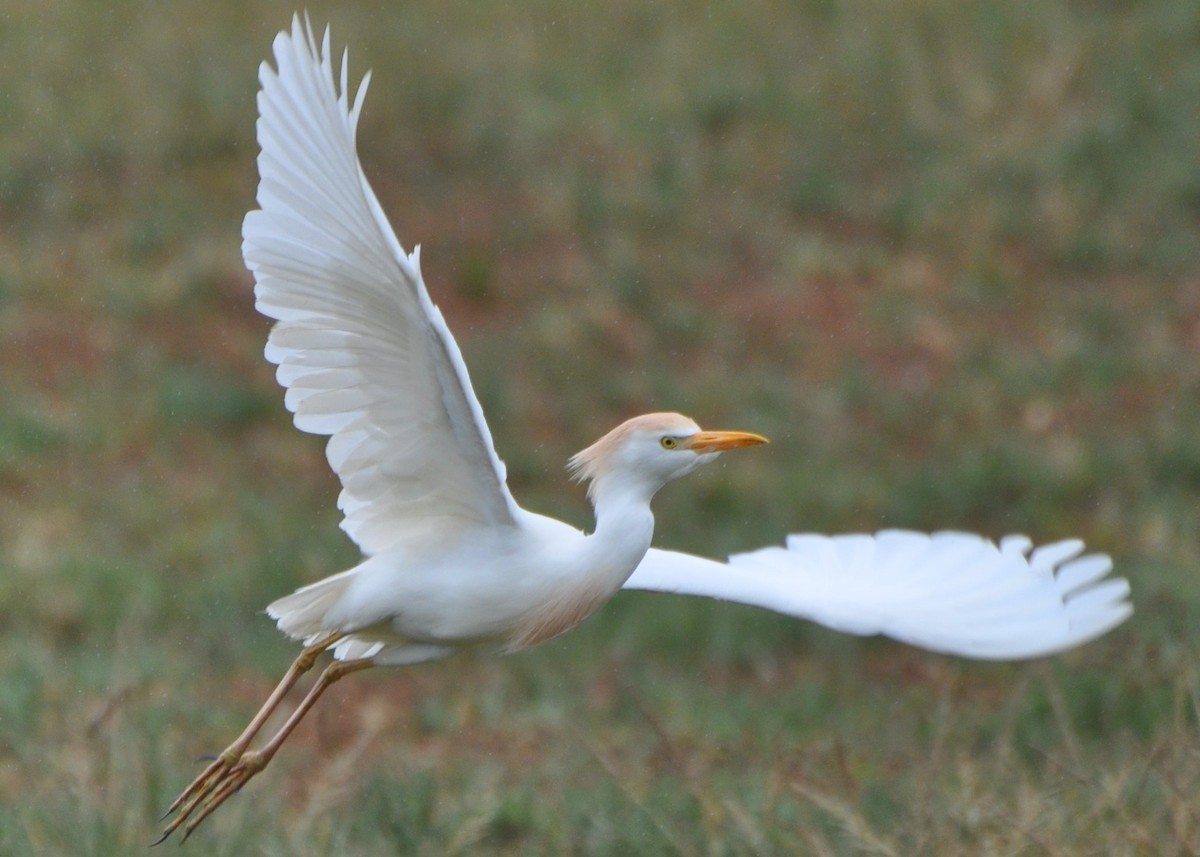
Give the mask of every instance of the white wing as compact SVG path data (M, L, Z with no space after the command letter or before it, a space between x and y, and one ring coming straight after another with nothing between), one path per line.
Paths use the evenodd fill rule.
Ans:
M340 86L335 84L327 30L319 51L312 30L295 17L291 33L280 33L273 46L278 72L264 62L260 70L258 140L260 145L258 205L245 219L243 255L256 280L257 309L277 320L266 349L300 430L330 435L326 457L344 485L338 503L345 516L342 527L369 555L414 536L443 535L462 527L512 523L518 513L458 348L441 315L428 296L419 268L419 255L404 253L361 169L355 150L356 126L370 75L364 77L351 106L348 101L346 59L343 55Z
M814 621L837 630L860 635L881 634L934 651L982 659L1029 658L1059 652L1102 635L1132 614L1125 579L1105 579L1113 566L1107 555L1082 555L1082 541L1062 541L1033 550L1027 538L1009 535L998 545L975 535L947 532L930 535L894 530L871 535L822 536L805 534L789 536L785 547L772 547L730 557L728 564L653 548L626 583L625 588L706 596L760 607Z

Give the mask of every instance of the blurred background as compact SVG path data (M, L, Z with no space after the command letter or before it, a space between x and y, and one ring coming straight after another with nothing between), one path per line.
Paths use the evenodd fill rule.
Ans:
M209 854L1178 854L1200 852L1200 691L1196 662L1200 622L1200 5L1193 3L806 0L799 2L309 2L312 20L350 48L351 77L375 73L358 134L363 165L405 246L421 243L426 280L460 343L519 501L587 527L591 513L563 462L622 418L647 410L680 409L706 425L762 431L775 442L667 489L657 501L659 545L717 555L779 541L786 532L950 528L1047 540L1080 535L1131 580L1138 614L1110 636L1067 656L1020 665L975 664L828 632L747 609L625 594L573 635L518 658L474 658L351 679L332 693L269 770L194 837ZM295 7L273 0L84 3L8 0L0 10L0 844L4 854L129 854L154 837L156 817L195 772L192 760L231 741L295 654L260 611L273 598L357 560L342 532L321 440L295 431L262 351L269 323L257 315L239 249L241 216L254 205L256 69Z

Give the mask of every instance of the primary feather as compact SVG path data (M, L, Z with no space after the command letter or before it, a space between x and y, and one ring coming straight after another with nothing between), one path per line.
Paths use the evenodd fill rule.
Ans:
M344 485L338 503L345 516L342 526L368 556L435 533L513 523L517 510L457 345L423 284L418 251L404 253L361 169L355 150L356 128L368 81L366 77L350 102L343 59L340 92L330 58L328 30L319 51L310 32L296 18L290 35L281 32L274 44L277 71L264 62L260 70L258 210L247 214L243 229L243 257L256 278L257 309L276 320L265 355L278 366L277 378L287 389L285 401L301 430L330 436L326 456Z
M766 608L855 635L885 635L929 650L981 659L1020 659L1052 654L1077 646L1110 630L1133 613L1125 579L1104 579L1113 568L1109 557L1098 554L1079 557L1084 545L1077 540L1063 541L1031 551L1028 539L1011 535L998 545L973 534L946 532L931 534L893 530L871 535L826 536L807 534L789 535L785 545L734 555L726 564L677 552L651 549L624 588L709 597Z

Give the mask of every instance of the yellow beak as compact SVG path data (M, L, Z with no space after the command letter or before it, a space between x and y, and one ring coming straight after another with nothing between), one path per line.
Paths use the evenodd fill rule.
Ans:
M737 431L701 431L682 440L681 445L686 449L690 449L699 454L719 452L740 448L765 444L769 442L765 437L754 433Z

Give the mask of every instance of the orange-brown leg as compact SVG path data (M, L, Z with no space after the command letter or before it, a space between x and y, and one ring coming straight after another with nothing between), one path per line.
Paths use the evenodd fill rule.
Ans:
M182 810L181 815L165 828L161 837L152 844L157 845L166 839L218 785L241 759L254 738L288 693L303 675L311 669L319 656L346 635L338 631L305 648L295 661L267 700L237 739L208 765L204 771L174 800L162 818L166 818L178 810Z
M334 662L323 671L307 694L280 729L261 750L245 752L238 763L225 773L213 787L207 791L207 798L198 815L188 823L184 829L183 840L225 801L240 790L248 780L265 768L303 718L328 688L335 682L346 675L372 667L374 663L371 658L355 660ZM190 805L185 811L189 816L196 807Z

